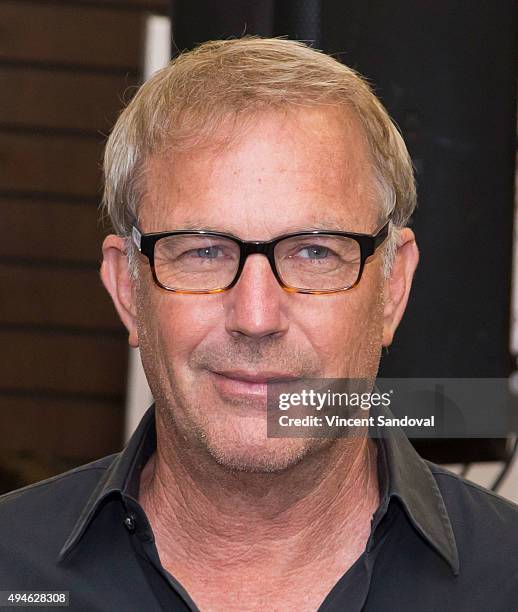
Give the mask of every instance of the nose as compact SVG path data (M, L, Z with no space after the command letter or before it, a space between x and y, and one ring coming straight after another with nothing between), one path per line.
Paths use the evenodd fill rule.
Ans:
M261 338L267 336L282 336L288 330L288 319L284 310L285 303L288 296L276 280L267 258L260 254L253 254L248 256L240 277L235 286L225 294L227 312L226 325L227 332L234 336L243 335L253 338Z

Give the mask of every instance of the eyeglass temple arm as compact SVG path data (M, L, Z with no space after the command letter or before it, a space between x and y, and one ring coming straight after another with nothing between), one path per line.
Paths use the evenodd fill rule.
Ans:
M389 232L389 227L391 220L392 214L386 221L383 226L382 226L373 234L374 240L374 247L376 248L383 243L388 236Z
M141 252L141 247L142 235L141 233L136 226L132 226L132 231L131 233L132 239L137 248L138 248L139 252Z

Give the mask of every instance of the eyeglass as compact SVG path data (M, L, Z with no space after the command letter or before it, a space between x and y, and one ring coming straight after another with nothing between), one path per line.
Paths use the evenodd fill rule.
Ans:
M266 256L277 281L286 291L310 294L323 294L339 292L351 289L359 283L366 261L387 238L390 219L373 234L332 231L305 231L283 235L268 241L244 241L231 234L207 231L181 230L143 234L135 224L132 228L132 238L139 251L148 258L154 280L158 286L169 291L187 294L205 294L221 292L231 289L237 282L249 255L258 254Z

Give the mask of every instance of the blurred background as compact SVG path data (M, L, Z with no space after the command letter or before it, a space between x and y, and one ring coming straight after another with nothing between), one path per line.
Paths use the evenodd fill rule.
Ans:
M392 348L382 357L381 377L506 377L515 388L518 345L515 225L517 16L513 0L412 0L219 0L0 0L0 342L2 347L0 371L0 493L120 450L151 400L135 352L128 353L126 334L98 277L101 242L109 227L99 220L102 150L111 126L140 83L175 54L205 40L250 34L291 37L330 53L366 76L400 127L413 158L418 180L419 204L412 223L422 255L407 312ZM511 428L507 439L416 441L422 455L448 466L518 502L518 468L513 462L517 440Z

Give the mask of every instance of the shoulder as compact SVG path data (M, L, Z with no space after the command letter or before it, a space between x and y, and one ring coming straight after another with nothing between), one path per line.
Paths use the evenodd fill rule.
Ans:
M34 503L38 504L47 500L52 501L54 495L67 491L73 491L80 494L86 487L81 485L95 484L118 455L114 454L84 465L80 466L68 471L13 491L0 495L0 516L12 510L21 508Z
M38 548L47 550L49 554L57 554L80 515L87 501L92 494L100 480L117 455L111 455L61 474L0 496L0 557L5 553L12 557L17 555L16 551L31 550Z
M448 510L456 514L461 511L465 519L469 517L473 520L478 521L491 520L498 526L501 523L518 521L518 505L503 497L442 467L430 462L426 462L432 473L439 487Z
M469 568L482 570L493 575L500 571L508 575L510 570L514 576L518 578L518 561L510 566L511 559L517 559L518 543L518 505L437 465L427 462L440 490L454 534L459 554L460 568L461 573Z

